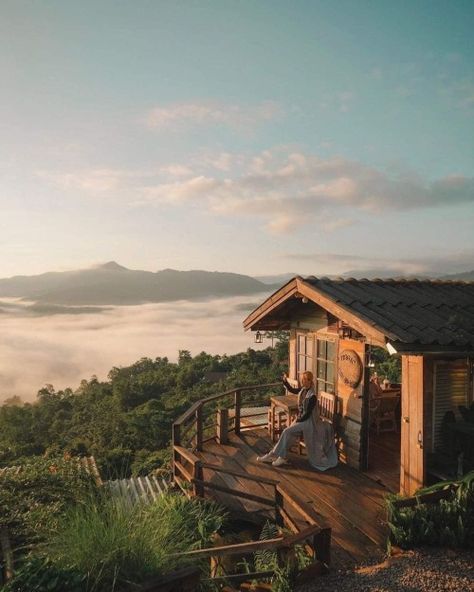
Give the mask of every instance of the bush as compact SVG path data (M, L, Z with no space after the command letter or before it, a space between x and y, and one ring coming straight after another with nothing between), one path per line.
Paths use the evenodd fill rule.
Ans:
M66 514L45 549L49 559L55 567L73 573L80 573L87 581L86 592L108 592L145 581L183 565L188 561L180 554L185 551L210 545L212 534L222 526L225 513L214 503L173 494L161 495L152 505L140 505L130 508L120 501L104 497L93 500L88 504L76 507Z
M171 473L171 467L172 453L170 448L166 448L158 451L142 450L137 451L135 454L134 460L131 466L131 472L134 477L147 475L158 469L169 470Z
M19 570L16 571L14 577L7 585L2 588L2 592L83 592L85 584L85 577L77 572L56 567L52 562L44 558L36 556L32 556L23 562Z
M65 460L61 458L54 458L31 457L21 467L20 473L9 471L1 477L0 498L0 523L7 527L14 548L26 544L31 545L45 540L67 508L73 506L89 497L95 488L92 478L83 471L79 469L74 460Z
M393 502L400 499L398 495L388 497L390 534L389 542L403 548L410 548L425 545L474 548L474 471L469 473L461 480L457 482L442 482L417 492L418 495L434 492L454 485L447 498L431 504L421 503L414 507L396 507Z

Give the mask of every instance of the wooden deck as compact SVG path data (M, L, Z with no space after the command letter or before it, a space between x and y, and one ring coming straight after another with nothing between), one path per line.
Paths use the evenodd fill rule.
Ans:
M310 467L305 457L294 454L290 454L290 464L279 469L256 461L257 455L267 452L271 447L266 429L256 428L237 435L229 432L229 442L225 445L219 444L213 439L203 443L202 451L194 453L202 462L220 466L237 473L232 475L204 468L204 481L209 481L219 487L270 499L274 496L271 485L248 480L238 475L245 474L264 479L278 480L292 498L302 505L314 521L321 526L330 526L332 530L332 564L335 569L383 556L386 548L387 527L384 497L390 491L378 482L343 464L326 472L319 472ZM250 517L262 520L272 515L268 508L258 502L239 498L226 492L206 489L205 496L214 498L227 507L234 514L243 519ZM304 528L305 524L299 513L288 511L298 528Z

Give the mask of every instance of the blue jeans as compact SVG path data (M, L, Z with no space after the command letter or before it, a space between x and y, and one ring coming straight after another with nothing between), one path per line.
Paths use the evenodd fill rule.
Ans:
M303 422L299 423L297 422L292 425L284 429L278 441L274 447L271 452L275 455L281 457L286 458L289 450L294 443L297 437L303 435Z

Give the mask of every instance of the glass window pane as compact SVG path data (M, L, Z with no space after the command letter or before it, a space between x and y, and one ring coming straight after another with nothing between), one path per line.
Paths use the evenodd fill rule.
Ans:
M335 357L335 342L328 341L327 344L327 359L333 361L334 361Z
M318 339L317 342L317 357L320 358L326 358L326 342L323 340Z
M312 357L313 353L313 339L312 337L308 337L306 340L306 353L307 355Z
M305 358L303 355L299 355L298 358L297 369L298 373L305 371Z
M317 368L317 378L320 379L325 380L326 378L326 363L324 362L318 361Z
M300 354L304 354L305 352L305 336L301 335L299 335L298 338L298 353Z
M332 363L328 363L327 366L327 372L326 379L328 383L334 384L334 364Z

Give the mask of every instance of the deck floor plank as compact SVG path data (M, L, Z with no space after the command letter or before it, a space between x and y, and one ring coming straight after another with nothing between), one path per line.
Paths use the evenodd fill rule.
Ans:
M282 468L278 468L256 462L256 455L268 450L271 445L264 430L245 432L239 437L232 435L228 444L224 446L213 442L207 442L200 456L206 461L253 475L279 480L289 492L311 505L318 523L331 525L333 532L333 544L336 562L351 559L358 562L363 561L383 551L386 533L383 497L386 491L382 486L344 465L325 473L316 472L308 466L305 457L292 455L292 465ZM274 494L273 487L244 480L235 479L234 484L258 495L266 495L272 500Z
M232 514L239 516L246 514L252 515L256 512L261 512L262 506L252 501L241 498L222 492L207 489L206 493L229 508ZM243 482L236 477L208 469L204 469L204 480L235 490L248 491ZM198 453L203 460L212 464L238 470L238 468L229 466L226 457L220 454L214 454L212 451L212 444L210 441L205 452Z

